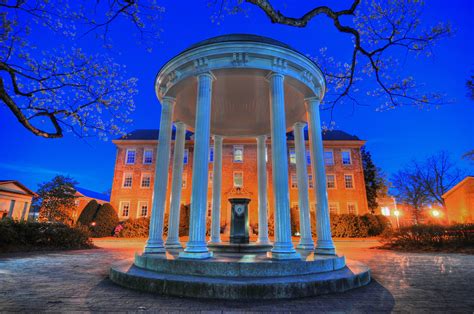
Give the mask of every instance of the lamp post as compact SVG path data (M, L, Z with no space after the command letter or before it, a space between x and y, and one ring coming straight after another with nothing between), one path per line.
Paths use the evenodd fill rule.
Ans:
M394 214L396 218L397 224L397 228L400 229L399 219L400 213L400 211L398 210L394 210Z

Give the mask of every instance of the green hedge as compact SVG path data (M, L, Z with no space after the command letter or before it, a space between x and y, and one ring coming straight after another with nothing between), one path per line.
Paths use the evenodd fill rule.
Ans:
M99 207L95 215L93 222L95 225L91 226L90 229L93 237L103 237L112 236L114 232L115 227L118 225L119 221L117 214L113 207L108 203L106 203Z
M400 229L385 233L382 238L386 248L425 250L442 250L455 251L461 249L474 249L474 224L459 224L448 226L429 224L419 224L400 228Z
M8 219L0 220L0 252L17 251L44 250L56 250L83 249L92 248L93 245L89 237L89 233L87 229L82 227L71 227L67 225L59 223L37 222L19 222Z
M97 201L93 199L93 200L89 201L82 211L76 223L84 226L90 226L90 225L93 221L96 214L100 206L97 202Z
M366 214L361 216L350 214L340 214L342 215L331 214L330 217L332 237L350 237L348 238L363 237L378 236L391 229L390 221L384 216L380 215ZM313 212L311 213L312 225L315 218ZM312 230L313 236L316 236L316 231L313 227Z

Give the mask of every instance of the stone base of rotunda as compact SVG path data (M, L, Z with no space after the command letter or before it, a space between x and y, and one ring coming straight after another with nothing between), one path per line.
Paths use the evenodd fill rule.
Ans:
M369 267L356 261L346 260L344 256L305 254L298 260L280 261L267 258L265 253L257 254L215 253L212 259L200 260L183 259L169 252L165 254L137 254L133 265L128 261L118 263L111 268L110 277L113 282L128 288L165 295L185 297L224 299L273 299L305 297L345 291L366 285L371 279Z
M273 246L272 244L263 244L255 243L241 244L225 242L220 243L209 243L208 246L209 249L215 252L230 253L263 253L267 252L271 250Z

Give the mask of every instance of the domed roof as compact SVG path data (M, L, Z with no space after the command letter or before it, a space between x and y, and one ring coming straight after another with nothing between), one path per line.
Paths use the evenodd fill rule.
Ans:
M292 47L280 41L267 37L251 34L226 34L228 35L223 35L207 39L194 44L187 48L186 50L188 50L207 45L211 44L227 42L233 42L237 41L246 42L251 42L264 43L272 45L278 46L289 49L294 50Z

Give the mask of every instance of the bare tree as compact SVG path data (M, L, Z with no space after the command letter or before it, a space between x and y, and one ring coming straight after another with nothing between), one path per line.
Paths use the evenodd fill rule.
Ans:
M141 40L157 34L155 21L162 9L153 0L140 2L132 0L97 1L86 3L64 0L11 0L0 1L0 15L2 28L0 44L0 99L10 110L21 124L33 134L47 138L63 137L65 129L81 137L96 135L105 137L109 134L123 134L123 126L130 121L129 115L134 109L133 98L136 92L136 78L125 78L125 67L114 62L104 51L99 54L89 54L77 47L79 39L90 34L94 34L103 41L105 47L110 47L109 28L114 21L121 19L128 21L137 29ZM46 32L52 39L47 47L37 47L33 31ZM49 47L56 41L61 42L58 47ZM150 27L146 28L145 20L151 20Z
M412 163L396 173L392 177L392 184L396 191L395 194L399 202L406 204L412 209L412 214L414 219L414 223L417 224L420 220L421 212L424 206L426 206L430 200L430 196L423 183L420 179L417 173L416 165Z
M451 27L447 24L439 23L435 25L426 27L422 25L421 15L424 2L413 0L378 0L368 1L354 0L345 9L337 10L335 5L328 6L324 5L315 7L296 17L286 15L274 6L270 0L223 0L215 2L218 9L216 16L221 16L225 13L234 14L247 11L251 8L256 8L265 13L272 23L301 28L306 27L315 19L321 17L329 18L333 23L334 28L342 34L348 34L348 39L353 41L353 48L350 60L343 63L325 55L325 48L320 58L316 58L326 76L330 92L324 101L332 108L345 99L355 104L360 104L360 100L355 94L359 89L355 84L363 79L375 79L375 84L366 93L379 99L384 99L383 103L378 109L390 109L405 105L414 105L419 107L436 106L445 103L443 95L436 92L421 91L422 85L416 83L411 75L401 76L401 68L395 55L418 55L423 54L430 56L435 43L451 34Z
M422 184L424 188L429 194L430 198L434 201L438 202L441 206L445 207L445 202L442 196L444 194L448 191L463 178L464 172L453 163L449 155L445 150L428 157L424 162L415 162L416 171L416 175L418 179Z

